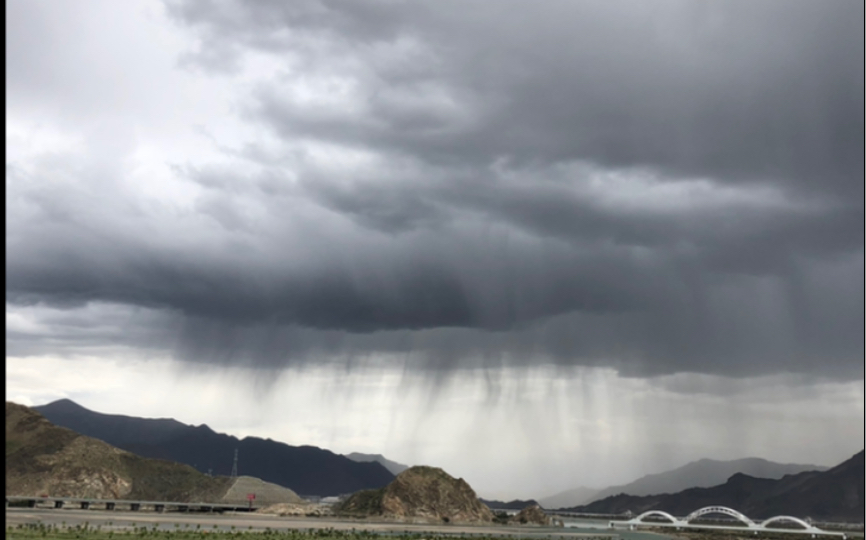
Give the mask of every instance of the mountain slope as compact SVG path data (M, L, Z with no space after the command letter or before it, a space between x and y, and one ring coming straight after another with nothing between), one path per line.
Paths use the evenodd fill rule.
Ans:
M361 463L368 462L378 462L394 475L398 475L409 468L408 466L390 460L379 454L366 454L354 452L344 456L353 461Z
M662 510L675 515L683 516L699 508L714 505L726 506L740 511L754 519L764 519L778 515L792 515L820 520L835 521L862 522L864 505L864 454L861 452L848 461L828 471L820 472L805 472L786 476L777 480L753 477L742 474L736 474L720 485L708 488L694 488L675 493L646 496L616 495L573 509L578 512L609 514L617 514L629 511L637 514L651 510Z
M648 475L628 484L597 490L579 488L541 499L540 503L546 508L560 508L583 505L620 494L643 496L676 493L690 488L709 487L720 485L736 474L743 474L756 478L779 479L789 475L812 471L822 471L828 468L814 465L794 464L782 464L758 458L746 458L737 460L725 461L706 459L695 461L673 470L657 474Z
M192 426L168 419L151 419L96 413L67 400L60 400L47 405L34 408L52 422L142 456L174 461L192 466L200 472L210 472L215 475L229 475L232 469L234 452L238 451L238 472L286 487L304 495L328 496L382 487L394 479L394 475L378 463L357 463L343 456L312 446L295 447L279 442L252 437L242 439L215 432L205 425Z
M105 442L81 435L71 430L53 425L41 415L26 407L6 402L6 495L40 495L173 501L184 502L216 502L224 496L232 480L225 477L217 478L206 476L185 465L141 457L111 446Z
M561 492L551 496L545 497L539 500L539 504L544 508L551 509L565 508L585 504L597 499L596 495L599 493L599 489L582 487L576 488Z
M811 477L805 478L800 482L783 482L784 490L754 506L752 511L765 515L776 515L785 512L833 521L837 520L848 521L856 517L862 524L864 514L864 453L862 451L849 460L830 470Z
M246 504L248 500L248 494L255 494L254 502L255 506L267 506L277 504L287 504L302 505L306 502L290 489L249 476L241 476L236 478L219 502L234 504Z

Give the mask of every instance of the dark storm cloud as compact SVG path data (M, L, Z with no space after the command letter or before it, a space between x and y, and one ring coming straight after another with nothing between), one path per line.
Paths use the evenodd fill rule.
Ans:
M83 306L90 302L142 306L167 312L178 333L177 356L201 361L274 365L385 353L412 358L433 369L538 362L613 366L626 373L651 374L690 371L746 375L784 371L862 378L864 237L863 2L411 2L371 1L347 2L168 2L169 12L180 27L201 39L200 47L184 54L182 65L203 67L217 78L239 77L251 52L270 54L282 67L247 93L238 108L245 122L276 137L276 149L256 142L225 154L235 165L176 165L173 173L203 189L189 214L159 215L98 181L107 172L84 170L78 186L52 184L48 179L70 168L55 156L20 170L8 164L7 301L17 305Z
M225 35L250 48L296 50L295 34L328 41L331 48L305 55L311 70L347 69L334 61L340 53L364 59L368 71L358 78L368 116L346 118L333 111L301 106L286 100L279 87L262 89L252 109L263 122L289 138L297 134L415 154L426 159L486 164L500 156L531 161L586 159L607 167L649 166L682 175L753 181L797 182L802 188L863 196L862 183L851 179L863 171L863 6L853 0L826 5L808 2L646 3L623 1L526 4L521 2L485 3L386 3L391 17L370 16L382 9L382 2L315 2L316 21L296 17L299 7L281 8L266 4L253 15L229 21L225 10L193 3L174 8L188 22L208 29L202 34L220 42ZM400 53L403 42L419 44L402 59L389 62L377 58L376 46ZM454 100L454 111L437 107L440 93Z

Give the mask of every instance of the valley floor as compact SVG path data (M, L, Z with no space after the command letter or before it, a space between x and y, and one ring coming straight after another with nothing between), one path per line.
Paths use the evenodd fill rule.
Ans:
M766 535L756 536L714 532L700 533L695 532L670 534L648 531L611 531L598 528L511 526L482 525L478 526L448 524L438 525L364 521L333 518L316 518L282 517L246 513L228 514L194 514L39 508L6 508L6 538L17 540L348 540L372 540L382 536L397 540L452 540L456 537L483 540L543 539L548 540L791 540L791 535ZM853 539L864 538L861 532L849 535Z
M267 532L285 539L334 540L370 540L371 535L431 540L437 537L470 537L474 540L501 538L534 538L576 540L671 540L670 536L639 532L610 534L606 531L530 526L463 525L449 524L438 525L364 521L333 518L293 518L245 513L231 514L197 514L105 511L101 510L6 508L7 538L72 540L103 539L118 537L142 538L141 534L146 533L149 538L170 538L174 540L214 539L214 535L237 538L242 534L248 538L263 538L255 533Z

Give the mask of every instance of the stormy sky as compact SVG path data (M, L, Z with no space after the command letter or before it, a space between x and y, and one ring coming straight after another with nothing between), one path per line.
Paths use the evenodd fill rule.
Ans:
M161 1L12 0L6 6L6 315L7 395L32 405L67 396L103 412L166 416L227 431L441 466L492 497L539 497L582 484L607 485L704 457L758 457L832 465L863 448L864 382L864 2L637 0L516 1L446 0Z

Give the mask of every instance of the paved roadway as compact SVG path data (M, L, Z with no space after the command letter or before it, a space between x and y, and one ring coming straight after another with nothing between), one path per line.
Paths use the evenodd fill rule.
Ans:
M363 530L384 534L429 532L439 534L509 536L517 538L529 538L550 537L579 540L589 537L617 540L671 540L670 536L645 532L618 531L614 532L594 527L579 528L570 526L565 528L541 527L446 525L428 525L363 521L331 518L283 517L245 513L206 514L137 512L93 510L40 508L6 508L6 527L14 527L20 524L37 523L72 526L87 524L91 527L101 526L103 531L118 530L127 530L133 527L156 527L160 530L193 530L197 529L229 531L262 530L316 529Z

